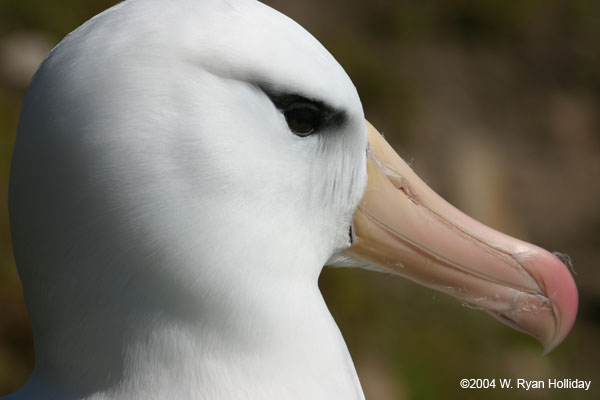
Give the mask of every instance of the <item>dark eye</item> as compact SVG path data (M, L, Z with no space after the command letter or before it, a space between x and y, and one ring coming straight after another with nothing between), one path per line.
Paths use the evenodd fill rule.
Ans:
M308 136L318 130L322 117L320 110L312 104L306 103L296 104L289 105L283 112L289 127L296 135L303 137Z

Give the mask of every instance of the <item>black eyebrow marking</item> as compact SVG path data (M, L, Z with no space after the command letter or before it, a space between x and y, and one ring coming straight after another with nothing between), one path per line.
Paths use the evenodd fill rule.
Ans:
M299 94L280 91L272 88L268 88L263 85L257 85L269 98L278 110L284 111L295 104L308 104L319 110L323 119L320 129L321 131L323 130L335 128L340 128L345 124L348 119L348 113L343 109L334 107L320 100L309 98Z

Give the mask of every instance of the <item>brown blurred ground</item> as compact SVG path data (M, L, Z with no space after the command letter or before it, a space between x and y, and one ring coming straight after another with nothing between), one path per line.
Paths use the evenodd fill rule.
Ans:
M456 398L577 399L600 398L600 380L600 204L600 2L594 0L368 1L271 0L266 2L296 20L316 36L344 66L360 92L367 116L428 183L456 206L493 227L546 248L567 253L573 259L580 296L580 313L572 333L559 348L545 358L540 356L541 348L532 340L500 324L480 312L467 309L454 300L402 280L366 271L325 269L320 285L353 355L367 398L379 400ZM32 71L48 49L76 26L114 2L102 0L87 1L1 0L0 5L0 395L11 392L24 383L33 367L31 335L10 247L6 199L10 155L21 100ZM591 378L591 392L548 390L541 391L495 390L464 391L458 388L459 378Z

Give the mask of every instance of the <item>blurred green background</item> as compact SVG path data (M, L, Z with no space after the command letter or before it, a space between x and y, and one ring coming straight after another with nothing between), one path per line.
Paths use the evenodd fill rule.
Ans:
M265 2L294 19L317 37L346 69L360 92L367 116L425 180L444 197L470 215L513 236L571 255L580 294L580 311L572 333L557 350L541 358L541 347L532 339L503 326L485 314L462 306L459 302L396 277L359 270L325 269L319 283L352 353L367 398L379 400L459 398L572 399L600 398L600 127L600 0L395 0L329 0L271 0ZM33 368L32 338L10 244L7 200L9 165L21 101L33 72L53 45L90 17L117 2L104 0L78 1L0 0L0 395L14 391L24 383ZM592 380L590 392L566 390L460 390L458 382L462 378L574 378Z

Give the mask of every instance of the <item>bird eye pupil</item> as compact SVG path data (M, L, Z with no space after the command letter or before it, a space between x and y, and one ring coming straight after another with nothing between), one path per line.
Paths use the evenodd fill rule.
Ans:
M319 116L318 111L308 106L300 106L285 111L284 114L289 128L297 135L302 137L307 136L314 132L317 128L319 123Z

